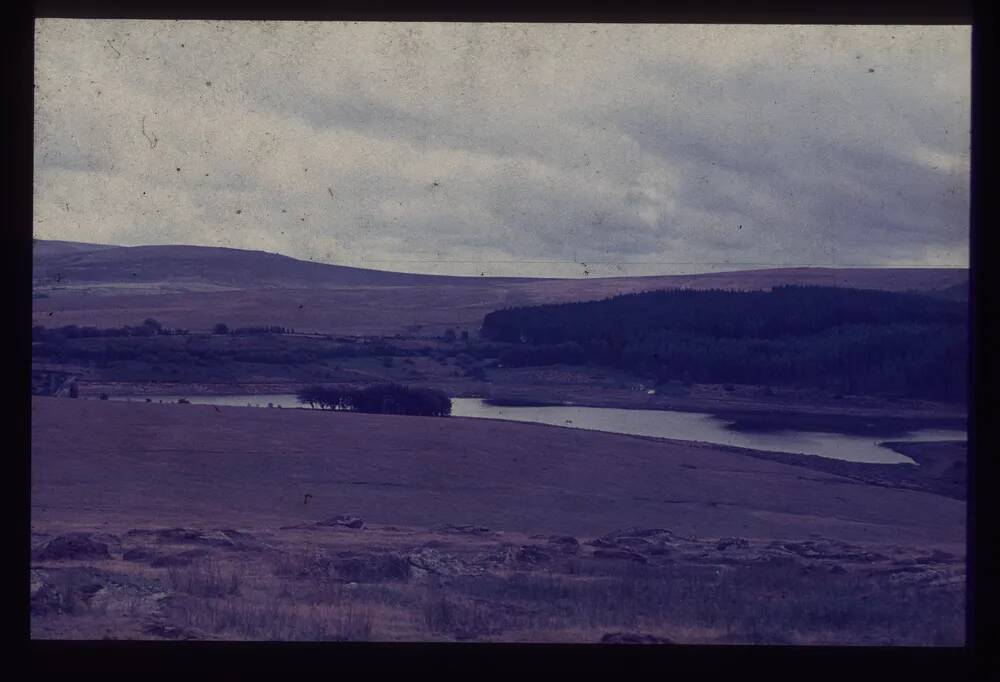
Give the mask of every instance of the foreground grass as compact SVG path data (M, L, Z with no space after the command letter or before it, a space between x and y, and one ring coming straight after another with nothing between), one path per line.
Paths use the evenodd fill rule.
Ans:
M419 581L345 582L334 575L307 575L301 569L309 558L282 556L270 562L225 564L212 561L169 570L167 577L175 592L164 612L170 624L195 637L255 640L364 641L436 640L557 641L560 633L572 633L576 641L598 641L602 633L617 631L650 633L680 643L790 644L957 645L963 641L964 597L959 590L900 584L862 573L844 575L805 570L799 565L715 567L684 565L654 567L628 562L568 559L544 571L509 570L491 574Z

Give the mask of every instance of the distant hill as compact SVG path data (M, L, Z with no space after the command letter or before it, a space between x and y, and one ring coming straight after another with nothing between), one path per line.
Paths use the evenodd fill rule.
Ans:
M448 328L478 330L486 313L506 307L550 303L597 300L621 294L666 289L768 290L781 285L804 284L900 291L959 290L969 282L967 269L883 269L787 268L688 275L565 279L439 276L390 272L311 262L265 252L194 246L146 246L124 247L38 240L35 244L33 320L47 326L74 324L106 327L138 324L150 316L171 327L206 329L221 321L233 326L285 326L300 330L366 335L389 335L397 333L439 334Z
M108 249L121 248L116 246L56 240L33 240L33 255L36 260L41 259L45 259L56 258L64 256Z
M810 284L900 291L958 289L968 284L967 269L928 268L784 268L700 274L628 277L602 277L569 279L449 276L392 272L305 261L273 253L226 248L177 245L124 247L73 242L37 240L34 247L34 275L36 287L58 283L66 284L176 283L195 282L237 288L292 288L363 286L493 285L529 284L553 295L559 300L573 300L578 292L589 297L663 288L728 289L760 290L788 284Z
M304 261L273 253L226 248L178 245L128 247L91 245L69 242L47 242L40 240L35 244L34 261L34 274L36 286L58 281L65 284L195 282L241 288L299 288L333 286L416 286L481 281L477 278L427 275L391 272ZM521 278L504 281L527 281Z

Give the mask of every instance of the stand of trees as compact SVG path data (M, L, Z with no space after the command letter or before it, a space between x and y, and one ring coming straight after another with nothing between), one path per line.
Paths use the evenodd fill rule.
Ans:
M299 403L331 410L339 410L383 414L398 414L428 416L448 416L451 412L452 402L445 393L434 389L409 387L404 385L391 383L376 385L360 389L347 389L315 385L306 387L300 391L297 396Z
M104 328L89 326L68 325L54 328L47 328L41 325L32 326L32 342L50 342L57 343L70 339L84 338L121 337L148 337L160 335L187 335L189 330L165 328L154 319L149 318L144 321L142 325L136 326L125 325L120 327Z
M499 355L504 366L587 363L614 367L662 382L676 380L715 383L741 383L829 388L851 393L882 393L962 402L966 397L968 357L967 307L964 302L916 294L827 287L786 286L759 292L705 291L660 291L621 296L601 301L513 308L492 312L483 319L482 338L514 344Z
M273 334L283 334L288 333L289 330L282 326L259 326L257 327L240 327L235 329L230 333L237 335L250 335Z

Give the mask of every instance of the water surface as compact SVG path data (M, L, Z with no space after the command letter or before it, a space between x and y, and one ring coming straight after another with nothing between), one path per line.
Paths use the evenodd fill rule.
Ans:
M741 432L729 428L731 421L703 413L674 411L571 406L495 406L475 398L452 398L452 416L483 418L546 424L588 430L696 441L768 451L813 455L849 461L873 463L914 463L912 459L883 446L877 437L813 431L779 430L764 432ZM266 394L268 395L202 396L158 396L151 398L152 402L175 402L182 397L196 404L289 408L302 408L293 394ZM919 429L900 435L883 436L885 441L897 442L966 440L967 434L962 430L936 429ZM144 402L142 397L120 398L114 399Z

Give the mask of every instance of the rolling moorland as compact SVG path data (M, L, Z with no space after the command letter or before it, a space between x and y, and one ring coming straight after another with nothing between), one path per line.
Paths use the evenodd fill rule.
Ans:
M111 247L40 241L35 246L32 429L32 636L46 638L336 639L722 643L959 644L964 640L965 444L960 442L895 444L920 465L872 465L691 442L502 421L155 403L157 395L293 393L312 383L356 388L389 381L498 401L703 411L727 417L743 429L796 428L883 434L930 426L965 428L961 383L941 394L907 382L907 368L934 368L928 358L905 353L889 373L859 367L855 382L837 383L794 372L774 383L752 375L659 373L643 353L601 357L584 337L521 339L532 327L517 322L517 338L503 338L502 316L532 316L537 304L561 304L569 316L578 302L666 289L782 294L790 284L909 293L917 313L932 299L939 318L895 321L896 325L963 325L966 270L775 270L674 277L555 280L436 277L341 268L252 252L194 247ZM659 338L634 325L629 339L655 355ZM552 356L552 347L578 343L581 357ZM140 403L96 399L99 395L139 396Z

